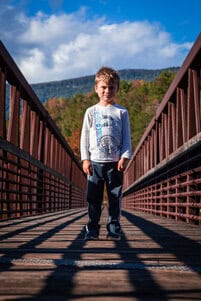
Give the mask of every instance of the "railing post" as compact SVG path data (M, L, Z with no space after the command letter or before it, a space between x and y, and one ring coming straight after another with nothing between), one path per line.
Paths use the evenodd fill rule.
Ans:
M17 161L18 161L17 157L9 153L7 154L8 162L8 168L9 172L7 174L8 183L7 186L8 192L7 196L8 210L10 211L9 216L14 218L15 214L14 212L17 212L17 216L19 216L19 210L20 212L19 203L19 194L17 193L19 184L18 181L19 180L17 175L18 173ZM10 116L8 125L7 140L12 143L18 146L19 146L19 126L20 104L20 93L17 87L15 86L11 86L10 95Z
M6 127L5 108L5 98L6 84L6 80L5 71L4 73L2 69L0 69L0 116L0 136L6 139ZM5 204L6 200L5 186L6 184L5 179L6 181L6 173L4 170L6 163L4 158L6 158L6 153L4 150L0 149L0 177L2 180L1 179L0 192L0 211L2 212L0 215L0 217L4 218L4 210L7 205ZM6 215L5 215L6 218L8 216Z

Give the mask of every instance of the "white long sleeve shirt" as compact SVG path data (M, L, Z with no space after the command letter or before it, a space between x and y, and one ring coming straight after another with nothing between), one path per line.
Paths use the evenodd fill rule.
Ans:
M81 160L89 160L97 162L117 162L122 157L130 159L131 157L131 148L130 127L128 111L123 107L118 104L103 106L97 103L96 105L89 107L86 111L84 118L82 129L80 145L81 153Z

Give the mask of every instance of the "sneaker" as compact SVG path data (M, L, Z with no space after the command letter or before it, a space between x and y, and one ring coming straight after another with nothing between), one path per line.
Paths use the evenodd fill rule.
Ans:
M120 241L121 239L121 235L118 233L108 232L107 237L108 240Z
M120 225L113 223L109 223L107 226L108 233L107 235L107 239L111 240L115 240L117 241L121 240L120 229Z
M98 235L94 233L88 232L85 234L85 236L84 240L97 240L98 239Z
M87 224L85 227L86 234L85 232L85 238L83 239L88 240L97 240L99 235L99 231L96 231L96 229L90 229L90 231Z

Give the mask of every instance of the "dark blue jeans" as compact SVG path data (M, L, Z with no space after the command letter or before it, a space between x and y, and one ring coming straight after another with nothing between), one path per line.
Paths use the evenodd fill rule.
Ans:
M93 172L92 176L88 176L87 188L87 192L88 210L89 220L87 225L89 230L96 231L99 233L99 229L100 227L99 223L101 215L102 204L104 189L104 182L106 186L108 198L108 224L114 224L120 230L120 225L121 203L122 194L123 172L117 171L117 162L105 163L92 162Z

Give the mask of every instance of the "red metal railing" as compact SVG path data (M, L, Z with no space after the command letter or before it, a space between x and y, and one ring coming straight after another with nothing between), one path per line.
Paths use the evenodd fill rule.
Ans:
M140 142L137 147L125 173L123 206L126 207L180 220L197 223L201 220L201 114L200 80L201 66L201 34L200 34L179 71L172 83L154 117L147 128Z
M79 163L74 156L72 151L64 139L53 121L20 71L2 43L0 41L0 218L3 219L20 216L61 210L78 207L82 207L86 205L85 198L86 178ZM6 114L7 98L10 102L9 107L9 117L7 121Z

